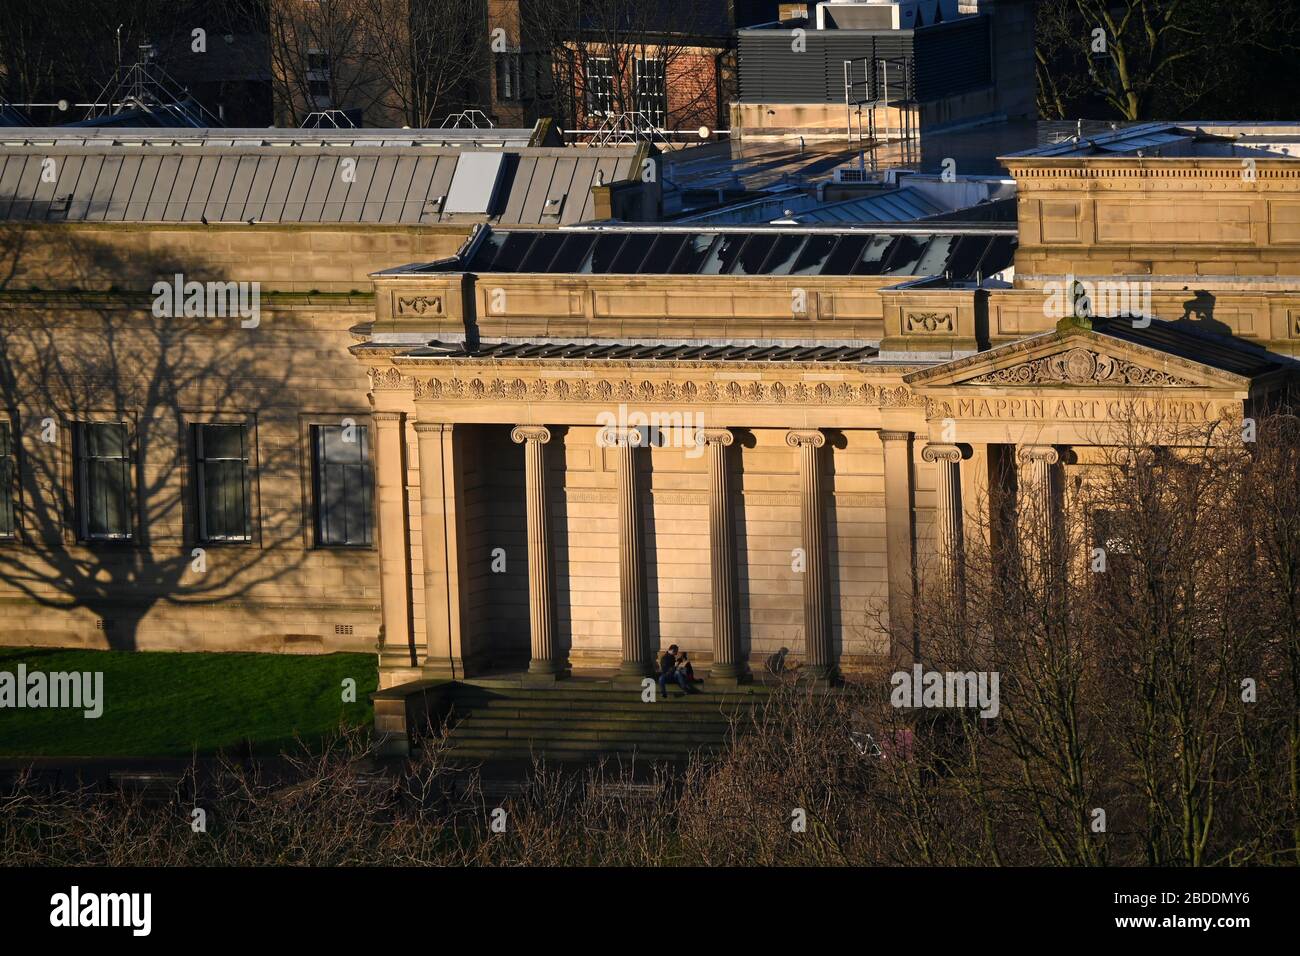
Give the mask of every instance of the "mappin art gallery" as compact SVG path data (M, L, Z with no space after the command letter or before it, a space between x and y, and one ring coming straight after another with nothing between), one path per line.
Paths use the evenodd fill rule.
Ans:
M1230 431L1288 383L1300 338L1300 126L1146 124L1001 154L1014 194L1011 215L762 224L663 221L665 156L649 145L548 146L538 130L434 131L0 130L0 474L0 596L7 644L151 649L378 652L382 686L514 671L545 680L586 673L648 674L660 649L677 643L712 681L743 681L776 653L819 680L869 671L891 659L920 569L960 563L963 535L1008 480L1050 512L1054 488L1086 472L1134 421ZM198 283L257 283L258 314L157 314L155 285L179 275ZM1086 294L1100 304L1119 288L1124 308L1073 308Z

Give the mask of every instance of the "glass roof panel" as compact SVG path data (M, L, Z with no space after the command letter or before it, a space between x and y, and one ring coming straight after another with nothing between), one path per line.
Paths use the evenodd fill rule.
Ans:
M810 237L800 253L790 274L799 275L817 274L837 242L838 237L834 235L820 234L815 234Z
M756 234L749 237L736 259L730 274L749 276L763 274L763 266L768 254L774 245L777 237L770 234Z
M590 234L567 235L562 247L553 260L549 271L553 273L576 273L590 251L597 236Z
M644 274L667 274L673 262L687 238L679 234L666 233L657 237L652 248L643 261L639 271Z
M698 272L700 266L709 255L709 251L716 243L720 242L720 237L714 234L706 233L688 235L681 252L673 264L670 271L675 274L689 274Z
M807 237L800 235L780 235L765 267L765 273L771 275L783 275L788 274L794 263L799 251L805 243Z
M847 235L842 238L826 261L820 274L825 275L849 275L858 261L862 251L871 237L864 235Z

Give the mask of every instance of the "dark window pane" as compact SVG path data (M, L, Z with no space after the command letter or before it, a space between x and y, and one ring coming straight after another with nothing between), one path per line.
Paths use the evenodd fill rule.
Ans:
M684 244L685 238L679 234L667 233L657 237L652 248L643 261L639 271L643 274L664 274L668 272L671 265Z
M596 241L590 252L577 271L582 274L606 274L610 272L616 255L623 242L625 237L621 235L602 235Z
M195 426L196 470L199 529L200 540L208 541L251 540L251 513L249 496L247 444L244 425L206 424Z
M768 275L788 275L800 250L806 240L805 236L787 235L781 235L777 241L768 263L766 270Z
M950 252L944 268L949 272L952 280L959 281L972 278L977 264L986 251L989 241L985 236L965 236L959 238L955 247Z
M818 274L821 268L837 241L837 236L819 234L810 236L799 256L790 274L803 275Z
M751 236L744 245L731 270L731 274L742 275L757 275L762 274L762 268L766 259L776 242L776 236L768 234L757 234Z
M628 236L613 263L611 271L620 274L632 274L636 273L654 241L655 236L648 234L633 234Z
M709 254L698 269L699 274L710 275L724 274L730 267L737 257L747 237L743 235L728 234L721 237L721 241L713 246Z
M947 266L949 255L956 243L958 237L951 235L937 235L932 237L915 268L913 274L920 276L942 276Z
M917 236L900 235L894 237L887 255L884 267L879 274L886 275L912 275L929 238L928 236L915 237Z
M536 238L536 234L511 233L506 236L504 245L492 264L491 272L514 272L518 270L519 266Z
M317 543L326 546L355 546L370 545L373 535L371 523L372 503L372 484L368 431L365 426L316 426Z
M76 426L76 487L79 534L82 539L119 539L132 537L132 526L130 516L131 486L131 465L128 452L128 438L126 426L120 423L80 423Z
M595 241L595 236L587 234L585 235L570 235L565 238L563 245L552 263L549 271L554 273L575 272L580 268Z
M853 270L854 275L879 275L884 267L886 257L893 245L894 237L885 235L874 235L866 244Z
M852 235L843 237L825 262L820 274L841 276L851 274L854 267L857 263L862 252L868 241L869 237L864 235Z
M977 267L980 274L985 277L1008 268L1012 265L1014 258L1014 241L1011 237L1000 236L993 239Z
M546 272L552 260L560 250L565 238L562 234L554 233L545 233L537 238L532 247L522 261L519 271L527 273L537 273Z
M470 261L467 268L472 272L481 272L490 271L493 262L505 242L505 234L492 231L480 243L476 252Z
M670 269L673 274L692 274L697 273L709 254L710 249L722 240L718 235L706 234L690 234L680 253Z

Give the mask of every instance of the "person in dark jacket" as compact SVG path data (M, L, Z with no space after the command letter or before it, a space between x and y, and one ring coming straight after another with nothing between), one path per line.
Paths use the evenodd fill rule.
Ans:
M659 665L660 673L658 679L659 690L664 697L668 697L666 683L670 678L676 681L684 692L689 692L685 671L678 669L677 665L678 649L676 644L670 646L660 659Z

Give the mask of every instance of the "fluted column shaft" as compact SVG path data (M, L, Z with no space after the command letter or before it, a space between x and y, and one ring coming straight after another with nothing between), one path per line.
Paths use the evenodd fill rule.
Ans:
M1017 534L1022 546L1046 568L1051 559L1057 523L1053 475L1054 467L1061 459L1057 449L1049 445L1021 445L1017 451L1020 503L1018 510Z
M736 616L735 574L735 552L729 477L727 462L727 448L733 444L734 437L730 429L705 430L700 436L708 452L710 552L713 648L713 664L709 675L711 680L726 681L738 680L746 670L740 660L739 635Z
M558 671L554 620L549 503L545 448L551 437L550 431L542 426L518 426L511 431L512 441L524 445L525 455L528 570L531 647L529 674L552 678Z
M620 674L639 677L652 674L654 669L647 638L643 553L635 450L645 443L645 434L637 428L610 428L598 432L598 443L611 450L615 461L617 486L622 655Z
M823 489L819 451L825 444L825 436L820 430L795 430L786 434L787 445L798 449L801 493L801 534L805 563L803 594L804 599L805 669L815 679L828 679L833 671L828 621L827 578L827 562L824 526Z
M941 581L952 597L960 597L962 575L963 541L960 463L963 453L957 445L931 443L922 448L922 459L936 464L936 494L934 518L936 531L936 543Z
M406 453L404 429L405 414L393 411L375 411L372 416L376 427L376 500L379 532L381 611L383 630L382 654L412 665L418 664L410 621L409 533L406 502Z

